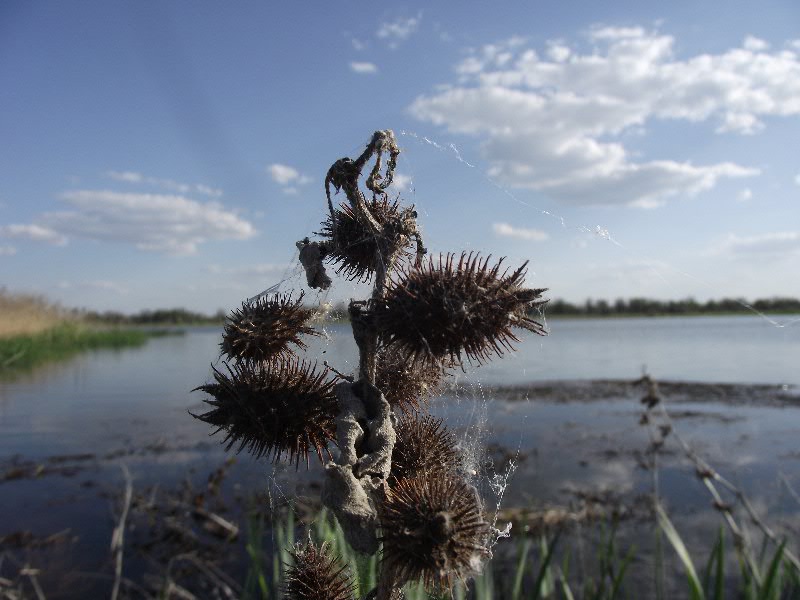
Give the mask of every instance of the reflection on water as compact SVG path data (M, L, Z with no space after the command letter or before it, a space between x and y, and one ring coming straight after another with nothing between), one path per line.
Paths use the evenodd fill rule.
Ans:
M468 375L457 373L454 388L431 407L459 433L464 449L488 447L497 473L511 456L518 466L505 493L504 504L566 504L581 489L608 490L631 497L649 492L650 474L639 467L649 439L639 423L638 392L629 391L589 401L555 402L534 391L513 402L493 398L490 388L534 382L585 379L636 379L643 365L658 379L800 385L800 327L776 328L760 318L726 318L583 320L552 320L549 338L527 337L514 355L493 362ZM0 476L17 473L0 482L0 536L24 529L43 536L68 528L79 538L72 550L70 569L98 571L105 563L112 522L108 494L122 489L119 461L129 465L137 489L152 485L173 486L187 478L202 486L205 476L222 463L227 455L205 425L187 414L202 408L202 394L191 390L211 378L211 364L218 361L219 328L200 328L183 336L152 339L144 348L112 352L93 352L0 384ZM720 471L752 494L757 505L775 517L788 519L797 513L779 479L780 472L800 489L800 454L796 443L800 412L791 406L759 406L759 393L748 391L750 401L734 404L675 401L669 406L684 437ZM299 473L242 455L232 469L229 494L267 491L275 497L293 497L295 484L310 485L319 475L319 466ZM665 455L661 471L662 490L670 509L687 522L706 512L710 500L685 460L675 452ZM352 372L358 363L348 326L328 326L328 339L311 340L310 357L326 360L342 372ZM476 456L475 464L490 476L484 456Z

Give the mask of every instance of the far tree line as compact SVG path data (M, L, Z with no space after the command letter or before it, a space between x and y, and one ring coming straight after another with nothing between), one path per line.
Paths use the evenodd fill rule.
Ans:
M619 299L612 301L601 299L588 299L580 303L574 303L561 299L553 299L543 308L546 316L657 316L680 315L746 314L755 311L766 313L800 313L800 298L777 297L751 301L741 298L726 298L699 302L692 298L676 300L659 300L644 298ZM115 325L194 325L223 323L228 313L223 308L211 315L180 308L168 309L144 310L134 314L127 314L112 311L100 312L91 311L83 314L90 320ZM327 317L332 320L347 320L347 303L341 302L332 307Z

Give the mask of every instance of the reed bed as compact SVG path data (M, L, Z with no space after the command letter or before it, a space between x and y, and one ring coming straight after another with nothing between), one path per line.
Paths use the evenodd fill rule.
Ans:
M12 293L0 288L0 339L24 335L32 335L45 331L65 322L76 320L76 316L70 312L40 296Z
M79 313L65 309L39 296L15 294L0 289L0 375L26 370L49 361L62 360L82 351L106 348L115 349L142 346L149 338L167 332L141 330L130 328L119 328L97 325L83 318Z

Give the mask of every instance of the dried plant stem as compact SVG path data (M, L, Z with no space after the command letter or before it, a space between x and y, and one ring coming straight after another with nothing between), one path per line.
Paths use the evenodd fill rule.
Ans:
M111 547L111 551L114 556L115 569L114 574L114 581L111 596L111 600L117 600L122 580L122 573L124 549L124 535L127 518L132 500L133 488L131 475L127 466L123 462L120 466L125 479L125 488L122 511L119 521L112 534Z
M782 541L757 512L748 498L742 490L719 473L693 449L674 427L674 423L660 396L656 390L657 403L647 411L651 413L657 408L661 427L668 427L667 431L672 435L688 460L694 465L696 473L701 479L711 495L714 507L720 512L734 538L735 544L743 550L743 554L755 580L760 584L760 572L744 530L737 522L733 515L732 506L724 501L717 486L718 485L730 492L744 509L750 520L770 542L780 546ZM800 569L800 559L789 549L784 546L783 555L795 568ZM646 375L641 381L649 385L651 391L656 389L652 380ZM656 426L651 420L650 428Z

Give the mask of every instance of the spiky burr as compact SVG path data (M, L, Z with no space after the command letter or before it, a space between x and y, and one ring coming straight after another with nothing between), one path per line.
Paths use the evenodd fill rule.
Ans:
M195 389L205 392L213 398L205 401L213 408L206 413L193 416L217 428L226 432L224 441L229 449L238 444L238 451L246 450L258 458L266 456L277 462L284 454L297 465L302 458L308 463L309 452L315 452L322 462L324 453L330 456L326 445L336 437L335 418L338 408L333 388L334 379L329 377L328 369L317 371L316 366L296 359L281 363L239 363L231 367L226 365L227 372L214 369L214 381Z
M293 563L287 570L284 594L288 600L352 600L354 596L354 586L352 577L347 567L341 564L338 558L331 555L328 545L323 543L319 548L309 540L305 545L297 544L291 552Z
M489 554L488 539L490 527L484 518L481 504L475 488L461 478L436 475L405 479L389 490L387 497L380 509L381 527L381 540L383 544L382 567L399 584L419 580L429 589L451 590L456 581L463 580L479 571Z
M541 335L547 334L542 324L529 316L530 312L546 303L541 297L546 290L522 288L527 262L513 272L503 268L503 258L490 267L490 257L483 258L477 253L461 253L457 260L454 254L439 255L438 262L432 258L418 268L407 267L388 283L382 299L373 303L372 310L384 346L394 347L411 362L440 362L445 359L460 362L465 358L480 365L494 354L502 355L504 351L513 350L512 343L519 341L514 332L515 327Z
M290 345L304 350L307 346L301 338L302 335L321 335L307 324L314 316L313 310L302 305L302 293L295 301L288 293L244 302L241 308L232 311L225 323L220 351L230 359L255 362L270 361L276 359L286 359L293 355Z
M395 426L396 440L393 448L389 483L394 486L400 480L426 475L436 476L436 474L444 476L456 474L460 468L462 458L456 447L456 438L443 424L443 420L426 414L405 414L400 418Z

